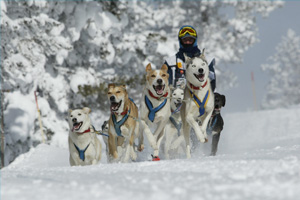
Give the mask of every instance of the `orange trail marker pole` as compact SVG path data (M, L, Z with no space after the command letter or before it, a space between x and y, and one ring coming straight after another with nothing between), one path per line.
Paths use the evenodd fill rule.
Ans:
M42 142L45 143L45 141L43 129L41 117L40 110L38 104L37 98L36 91L34 91L35 98L37 110L38 112L38 116L39 122L41 133L42 138Z

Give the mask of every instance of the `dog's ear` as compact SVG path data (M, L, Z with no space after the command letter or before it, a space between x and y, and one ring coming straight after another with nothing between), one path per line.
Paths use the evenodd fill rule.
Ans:
M88 107L84 107L83 110L83 111L85 114L89 114L91 111L92 110Z
M192 58L186 55L186 53L183 53L186 65L188 66L192 61Z
M126 90L126 85L124 84L119 86L124 90L125 92Z
M150 62L146 67L146 72L148 73L153 70L152 69Z
M225 107L226 99L225 95L221 95L221 97L223 101L223 105L221 106Z
M182 82L180 85L180 89L184 90L186 86L186 84Z
M207 61L205 55L205 49L204 47L199 57L207 63Z
M164 65L162 66L161 70L167 72L168 70L168 68L166 64L162 64Z
M115 84L114 83L110 83L108 86L108 89L112 87L115 87Z

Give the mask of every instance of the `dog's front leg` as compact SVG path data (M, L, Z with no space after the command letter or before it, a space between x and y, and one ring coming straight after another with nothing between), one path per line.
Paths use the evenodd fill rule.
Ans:
M190 139L190 135L191 127L187 121L185 120L183 120L183 129L184 137L186 145L186 155L188 159L191 158L191 152Z
M208 136L207 138L207 128L209 121L211 118L211 117L213 110L212 110L209 112L208 113L203 121L201 126L201 130L203 134L207 141Z
M166 120L162 121L161 120L154 134L154 136L156 139L157 148L155 149L154 150L153 157L154 155L154 157L159 155L159 150L161 142L165 134L165 126L167 122L168 118Z
M114 135L110 133L110 130L109 133L108 143L109 149L109 154L111 157L112 155L114 159L117 159L118 158L118 154L116 148L116 139Z
M169 153L170 148L174 133L170 123L168 123L165 128L166 132L165 135L165 139L164 150L166 159L169 159L170 158Z
M214 156L215 156L218 148L218 144L220 136L220 132L216 133L213 133L212 139L211 150L211 154L209 155Z
M187 121L189 124L194 130L199 141L203 143L207 142L208 141L207 136L205 136L198 123L194 118L192 115L188 115L187 117Z
M155 138L151 131L149 127L146 123L146 121L142 119L141 122L143 129L144 127L144 132L148 140L150 145L153 149L157 149L157 146Z
M140 124L139 121L136 125L134 132L135 130L135 134L138 139L138 146L137 150L141 152L142 151L144 150L144 145L143 140L144 140L142 131L140 131Z
M129 139L126 138L125 141L125 145L124 143L125 147L125 155L123 157L123 162L127 163L129 161L130 157L131 150L130 147L130 143Z

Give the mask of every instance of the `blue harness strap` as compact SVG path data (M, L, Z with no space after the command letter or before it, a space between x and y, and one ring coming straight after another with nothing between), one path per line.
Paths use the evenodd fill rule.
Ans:
M207 102L208 99L210 94L209 89L207 92L202 102L199 99L190 89L189 92L190 90L190 94L193 98L195 103L199 109L199 116L201 116L205 113L205 109Z
M147 107L149 111L148 117L151 122L153 122L155 117L156 112L157 112L164 107L167 101L167 99L164 100L158 107L154 108L153 107L152 103L151 102L147 96L146 94L145 96L145 100Z
M116 119L115 115L113 114L112 113L112 118L115 130L117 134L117 135L123 137L121 132L120 128L125 122L128 118L130 113L130 108L128 111L121 120L117 122Z
M208 123L210 124L211 124L211 125L207 127L207 131L210 133L211 133L213 129L217 122L217 116L214 116L213 119L210 120L213 120L212 123Z
M180 135L180 130L182 126L182 123L177 123L173 117L171 115L169 118L170 120L177 130L177 133L179 137Z
M85 152L89 146L91 144L88 144L86 148L84 150L78 149L80 148L76 146L75 143L73 143L79 154L80 159L83 161L85 160Z

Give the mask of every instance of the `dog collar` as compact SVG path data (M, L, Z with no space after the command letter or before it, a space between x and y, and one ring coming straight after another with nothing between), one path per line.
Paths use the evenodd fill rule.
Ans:
M190 84L189 82L191 89L198 90L201 88L199 87L194 86L191 82ZM203 88L207 85L207 80L204 84L205 85L200 86Z
M126 110L119 114L118 112L112 112L118 115L126 115L128 112L128 107Z
M160 100L160 98L165 97L169 96L168 95L168 92L165 93L167 94L165 94L161 97L157 97L153 95L153 94L149 89L148 91L150 96L158 100Z
M83 132L77 132L78 134L82 134L90 132L90 128L88 129Z

